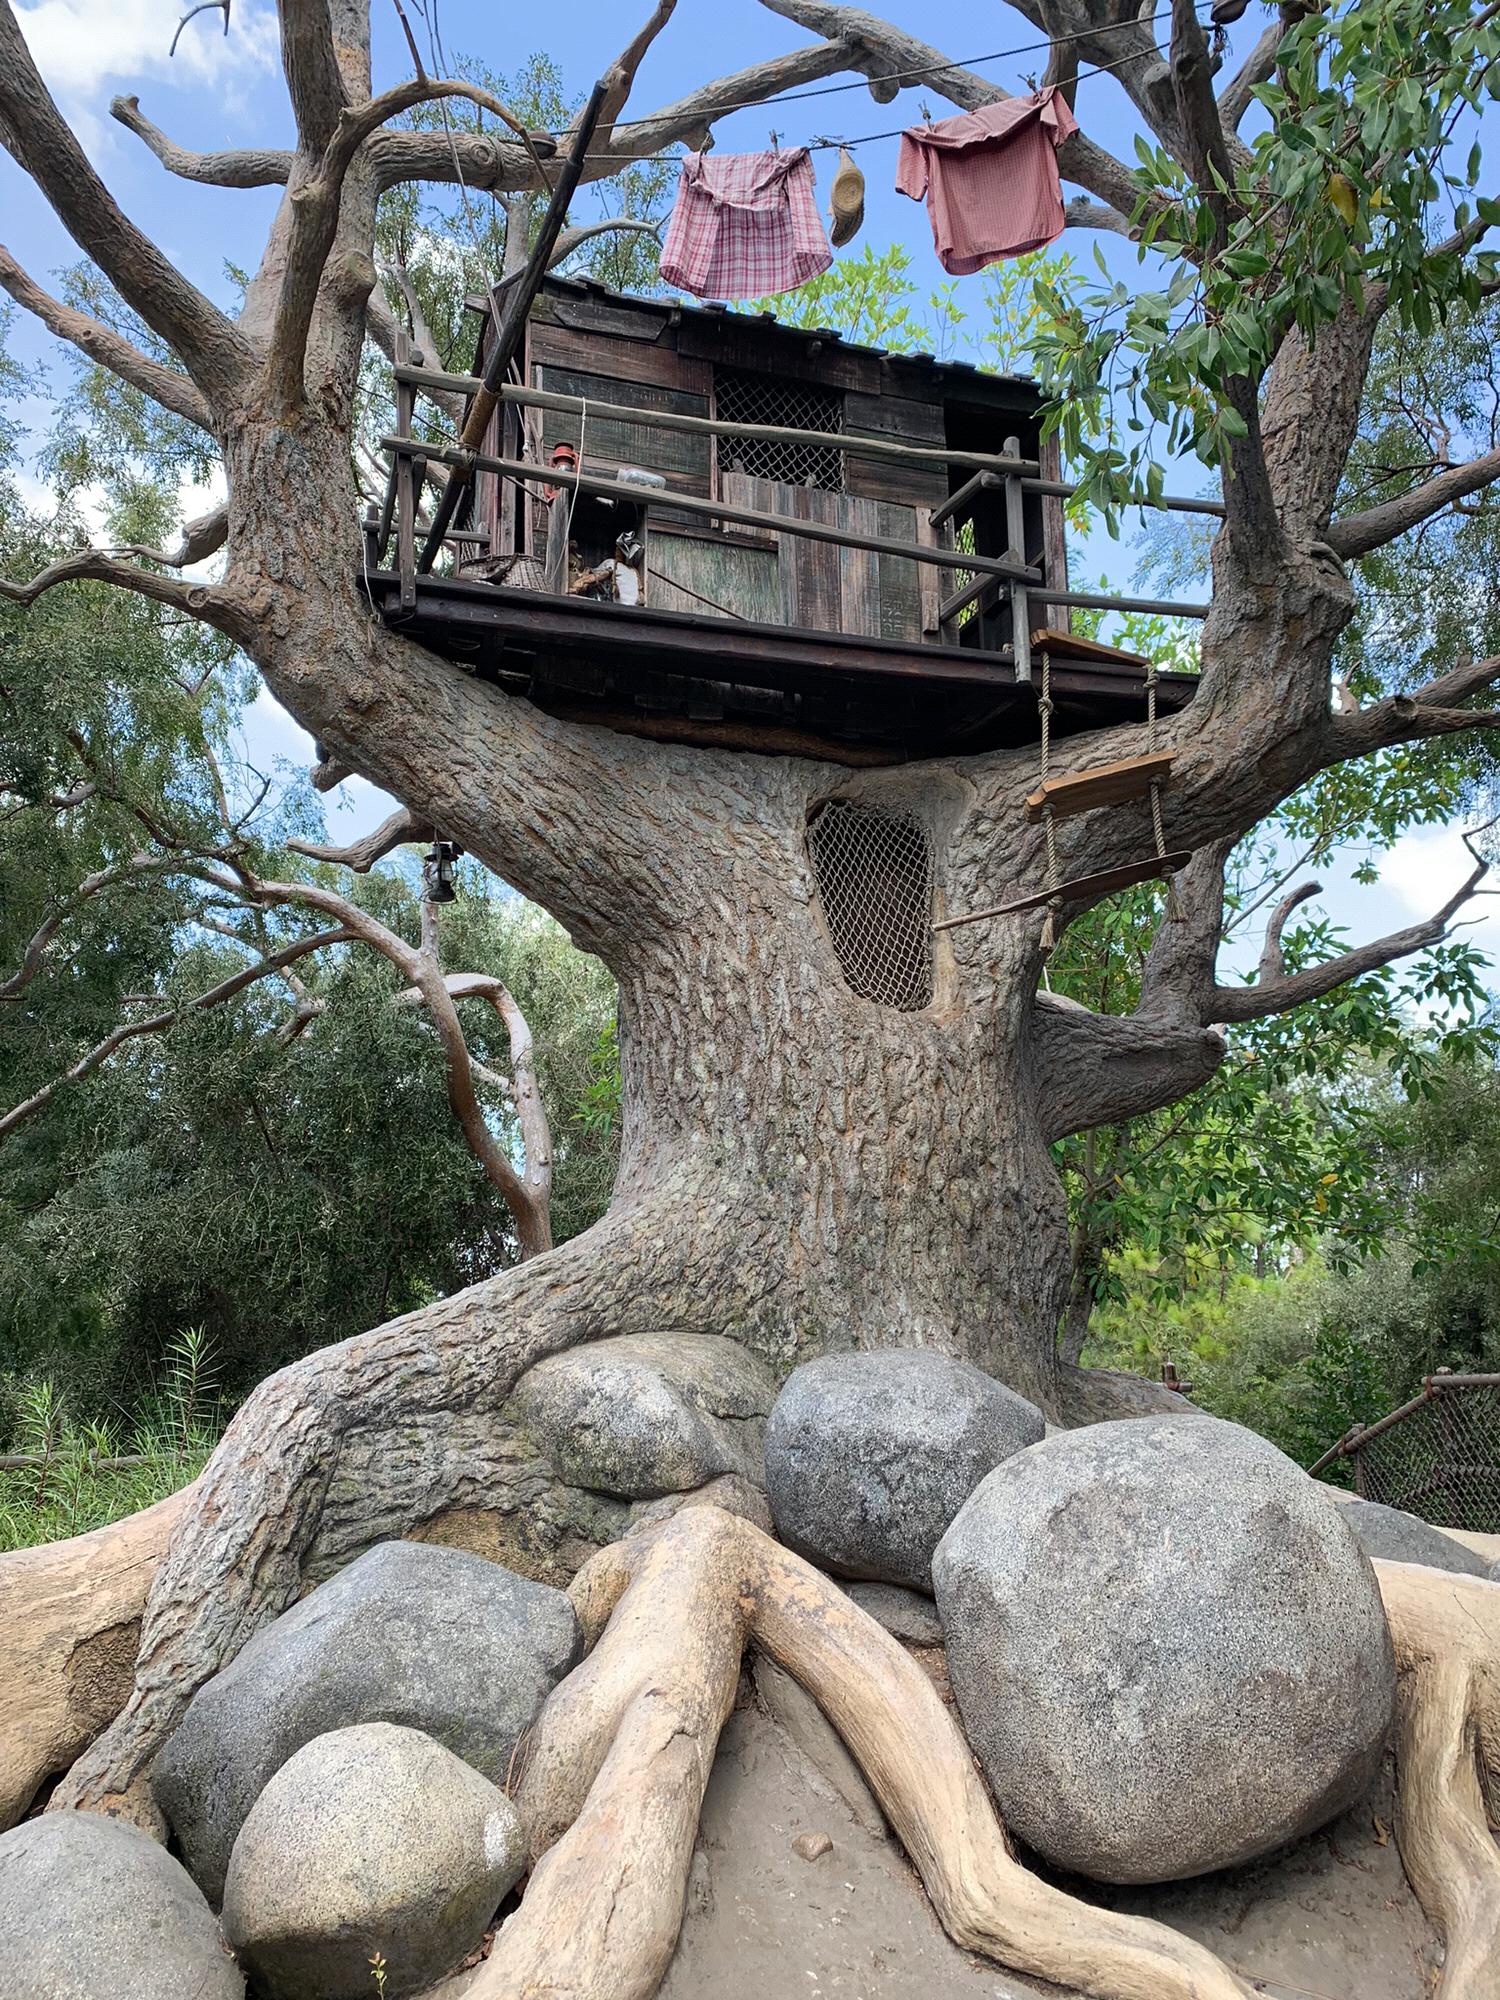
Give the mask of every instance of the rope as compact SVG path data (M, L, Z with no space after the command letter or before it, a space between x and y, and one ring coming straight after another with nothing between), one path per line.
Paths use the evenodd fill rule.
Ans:
M1050 652L1044 648L1041 657L1041 693L1039 701L1040 731L1040 774L1044 797L1043 820L1046 860L1045 887L1050 893L1040 945L1044 966L1057 941L1056 919L1063 906L1062 897L1056 893L1060 885L1053 811L1044 793L1050 770L1050 723L1053 707L1050 691Z

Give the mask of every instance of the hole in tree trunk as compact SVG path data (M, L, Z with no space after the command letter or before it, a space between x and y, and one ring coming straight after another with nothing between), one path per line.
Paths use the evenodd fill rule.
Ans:
M933 869L931 848L926 829L915 816L849 800L825 802L808 824L809 851L827 925L846 983L857 995L901 1011L919 1011L932 1003L934 984L931 931Z

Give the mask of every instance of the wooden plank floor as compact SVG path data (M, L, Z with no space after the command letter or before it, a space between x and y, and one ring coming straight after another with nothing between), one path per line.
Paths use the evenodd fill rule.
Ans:
M526 677L579 688L591 677L607 680L615 703L635 685L659 689L662 681L724 684L839 699L853 711L867 698L872 706L870 735L882 734L877 712L891 706L929 712L936 735L950 703L965 736L971 731L965 717L1003 718L1005 740L1025 740L1035 734L1036 685L1016 682L1010 655L839 631L818 631L684 612L642 608L443 577L419 576L413 609L402 611L398 573L381 569L361 578L370 600L387 624L474 671L512 683ZM1143 668L1129 656L1069 658L1053 651L1050 670L1057 734L1144 717ZM1187 706L1197 685L1192 676L1164 672L1158 679L1158 709L1164 716Z

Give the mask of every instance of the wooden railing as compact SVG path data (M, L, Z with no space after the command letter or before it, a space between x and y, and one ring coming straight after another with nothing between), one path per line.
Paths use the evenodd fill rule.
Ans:
M959 619L973 605L982 611L1008 598L1012 612L1012 656L1017 679L1030 680L1032 607L1042 604L1202 619L1208 605L1080 591L1050 585L1039 569L1026 561L1022 511L1028 494L1065 500L1078 490L1067 482L1043 478L1039 462L1025 458L1013 437L1000 455L844 433L822 432L638 409L508 383L495 393L495 402L601 419L649 430L681 430L753 441L833 448L864 459L972 468L972 476L927 516L934 542L909 541L685 493L665 483L642 487L616 477L468 450L460 443L425 441L414 435L416 396L423 391L475 397L482 389L480 378L431 369L409 351L395 366L397 431L380 441L391 468L382 507L369 509L364 524L365 560L368 570L396 569L401 611L415 608L418 578L444 549L482 555L489 550L489 533L479 529L455 530L441 517L423 518L422 500L430 468L449 470L443 497L481 471L518 482L628 500L644 509L666 507L675 515L806 538L866 553L896 557L961 575L964 581L938 605L936 637L956 639ZM1003 492L1008 547L1003 555L985 555L955 547L955 526L985 492ZM1222 517L1222 502L1165 495L1151 505L1161 509Z

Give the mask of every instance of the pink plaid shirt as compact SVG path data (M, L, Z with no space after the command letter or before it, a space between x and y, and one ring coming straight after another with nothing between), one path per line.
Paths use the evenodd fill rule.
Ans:
M945 270L956 275L973 273L995 261L1040 248L1060 235L1065 224L1055 149L1078 128L1067 101L1051 86L1030 97L1004 99L937 124L912 128L902 134L896 189L918 200L926 195L936 250Z
M806 148L728 156L688 154L683 162L676 203L669 223L660 262L661 281L699 297L733 300L774 295L794 288L831 267L833 258L817 206L813 172Z

